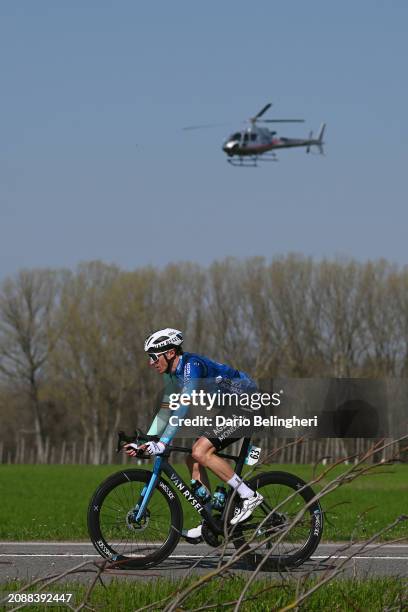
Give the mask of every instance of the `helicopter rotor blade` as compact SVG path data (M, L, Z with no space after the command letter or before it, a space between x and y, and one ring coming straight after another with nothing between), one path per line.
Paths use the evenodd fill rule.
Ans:
M181 128L185 131L201 129L207 129L211 128L220 127L227 125L227 124L223 123L225 124L204 124L198 125L188 126Z
M261 120L262 123L303 123L306 121L303 119L264 119L266 120Z
M272 105L272 103L268 103L253 117L250 120L254 122L264 114Z

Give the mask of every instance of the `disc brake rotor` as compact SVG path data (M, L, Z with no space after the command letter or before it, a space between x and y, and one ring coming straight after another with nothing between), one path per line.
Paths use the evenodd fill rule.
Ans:
M148 509L146 509L144 516L138 521L135 520L135 516L136 510L131 510L127 513L125 521L128 528L133 531L142 531L146 529L149 523L150 513Z

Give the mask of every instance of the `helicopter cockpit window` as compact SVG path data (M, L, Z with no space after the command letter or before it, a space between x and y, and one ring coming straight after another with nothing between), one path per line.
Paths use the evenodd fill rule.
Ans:
M249 136L247 132L246 134L245 132L244 137L243 139L244 143L248 142L249 138Z
M239 132L235 133L230 137L230 140L236 140L240 141L241 139L241 133Z

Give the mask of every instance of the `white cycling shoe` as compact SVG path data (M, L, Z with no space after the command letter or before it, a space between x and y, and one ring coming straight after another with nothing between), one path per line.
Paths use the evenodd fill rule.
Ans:
M181 534L184 539L189 543L193 544L197 544L203 541L202 534L202 523L198 526L187 530L183 529Z
M230 521L231 524L234 525L246 520L253 512L263 501L263 496L258 493L250 498L246 498L242 500L242 504L241 508Z

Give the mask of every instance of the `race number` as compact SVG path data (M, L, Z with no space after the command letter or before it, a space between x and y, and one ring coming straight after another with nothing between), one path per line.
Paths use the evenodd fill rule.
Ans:
M261 447L251 446L249 448L247 456L245 460L245 464L250 465L255 465L258 461L260 457L261 451Z

